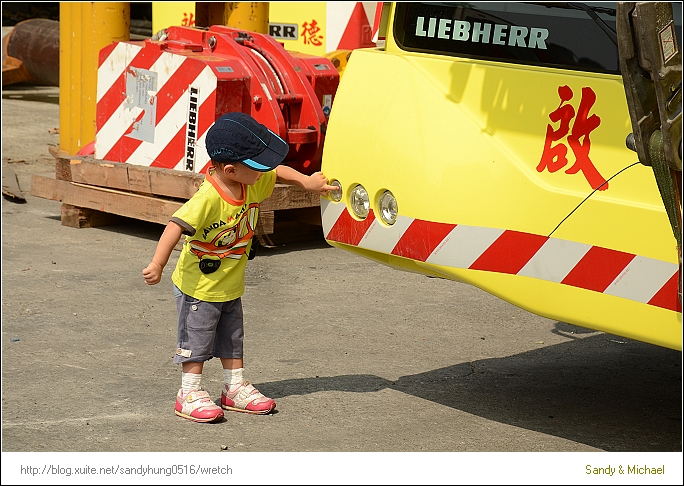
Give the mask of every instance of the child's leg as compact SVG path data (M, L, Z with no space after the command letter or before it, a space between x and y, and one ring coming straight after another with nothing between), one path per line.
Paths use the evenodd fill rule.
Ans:
M243 358L221 358L221 361L223 369L230 369L234 370L236 369L243 368Z
M225 409L256 414L265 414L271 412L276 406L275 401L264 396L256 388L243 378L244 367L243 354L243 344L244 334L243 315L241 299L236 300L225 304L223 314L217 328L216 339L212 355L220 356L223 368L224 388L221 399L221 406Z
M221 358L223 370L224 385L228 387L232 385L237 385L242 383L244 370L242 358Z
M176 396L175 413L180 416L196 422L211 422L223 418L223 412L220 407L214 404L208 393L201 388L201 381L204 361L212 358L211 349L213 345L216 326L221 313L219 304L199 301L184 294L174 287L174 291L179 316L177 349L174 358L174 363L181 364L183 370L181 387Z
M203 362L184 362L182 365L182 376L181 391L186 394L192 391L199 390L201 387L201 382L203 367Z
M275 409L276 405L274 400L265 396L261 393L248 381L243 378L244 367L235 368L225 367L227 366L236 366L232 363L225 363L223 371L224 381L224 388L221 399L221 405L224 409L255 414L266 414Z
M244 367L242 358L221 358L221 361L223 369L224 384L229 385L235 385L241 383L243 380Z
M182 371L185 373L202 374L203 370L203 366L204 362L182 362Z

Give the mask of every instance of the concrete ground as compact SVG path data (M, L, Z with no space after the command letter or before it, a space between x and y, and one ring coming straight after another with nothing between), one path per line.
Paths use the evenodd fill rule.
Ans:
M25 484L45 484L46 475L28 476L17 468L27 463L43 467L47 458L28 452L199 453L207 462L239 457L260 468L256 482L299 484L345 483L345 478L361 483L449 482L542 484L592 482L594 475L584 469L589 463L616 468L627 452L631 460L651 466L668 463L666 474L639 478L639 483L682 484L682 354L676 351L560 323L528 313L469 285L397 271L332 247L324 239L263 249L247 267L247 289L243 299L246 323L246 377L277 402L277 413L263 417L227 412L222 423L197 425L174 415L173 406L181 371L172 362L176 336L176 313L169 276L178 255L175 251L160 285L148 287L140 274L153 254L163 226L134 220L110 227L77 229L60 225L60 202L30 196L31 174L54 175L54 160L47 147L59 145L59 88L8 85L2 92L2 165L5 176L15 172L27 202L2 199L2 453L25 462L3 462L3 479L18 478ZM360 477L327 468L330 459L315 452L387 452L393 455L352 456L354 460L376 465ZM220 363L214 359L205 366L204 386L217 400L221 384ZM298 466L296 475L266 467L285 457ZM486 453L527 452L493 458L510 468L493 468ZM264 453L293 452L310 454L235 456L229 453ZM609 454L539 456L537 452ZM421 451L433 454L403 457L396 453ZM350 456L335 456L336 464L347 464ZM60 455L61 465L81 459ZM531 467L517 477L518 464ZM550 463L554 470L537 477ZM136 453L121 460L147 457ZM306 471L322 474L312 479Z

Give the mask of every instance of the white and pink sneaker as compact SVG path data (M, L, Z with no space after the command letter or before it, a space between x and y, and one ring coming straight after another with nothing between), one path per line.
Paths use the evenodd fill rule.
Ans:
M248 381L244 381L240 384L229 388L225 384L221 398L221 406L223 409L254 414L266 414L275 409L276 405L274 400L266 397L262 394Z
M182 388L178 393L176 398L175 411L176 415L195 422L212 422L223 418L224 414L221 408L214 404L207 392L203 390L194 390L184 395Z

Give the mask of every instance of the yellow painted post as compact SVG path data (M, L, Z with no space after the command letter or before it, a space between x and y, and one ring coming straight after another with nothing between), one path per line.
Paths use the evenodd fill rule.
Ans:
M260 33L265 34L269 34L269 2L225 2L224 25L233 28Z
M173 26L179 26L194 27L196 23L196 19L197 15L195 2L155 2L152 2L152 31L154 35L161 30ZM207 25L198 24L196 25L206 27Z
M60 2L60 150L73 156L84 146L95 140L96 130L97 78L99 51L113 41L130 41L130 2Z
M152 24L154 33L170 26L208 27L214 25L225 25L234 28L268 34L269 10L269 2L152 2Z

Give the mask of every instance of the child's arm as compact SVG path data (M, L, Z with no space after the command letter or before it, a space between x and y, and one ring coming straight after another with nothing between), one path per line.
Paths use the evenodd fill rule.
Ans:
M176 223L171 221L167 225L159 241L153 258L149 265L142 271L145 282L149 285L153 285L159 283L161 279L163 269L167 263L172 251L182 235L182 227Z
M278 165L276 168L277 181L286 184L298 186L309 191L318 193L324 196L328 194L328 191L335 190L336 187L328 185L328 179L320 172L316 172L310 176L304 175L291 167L284 165Z

